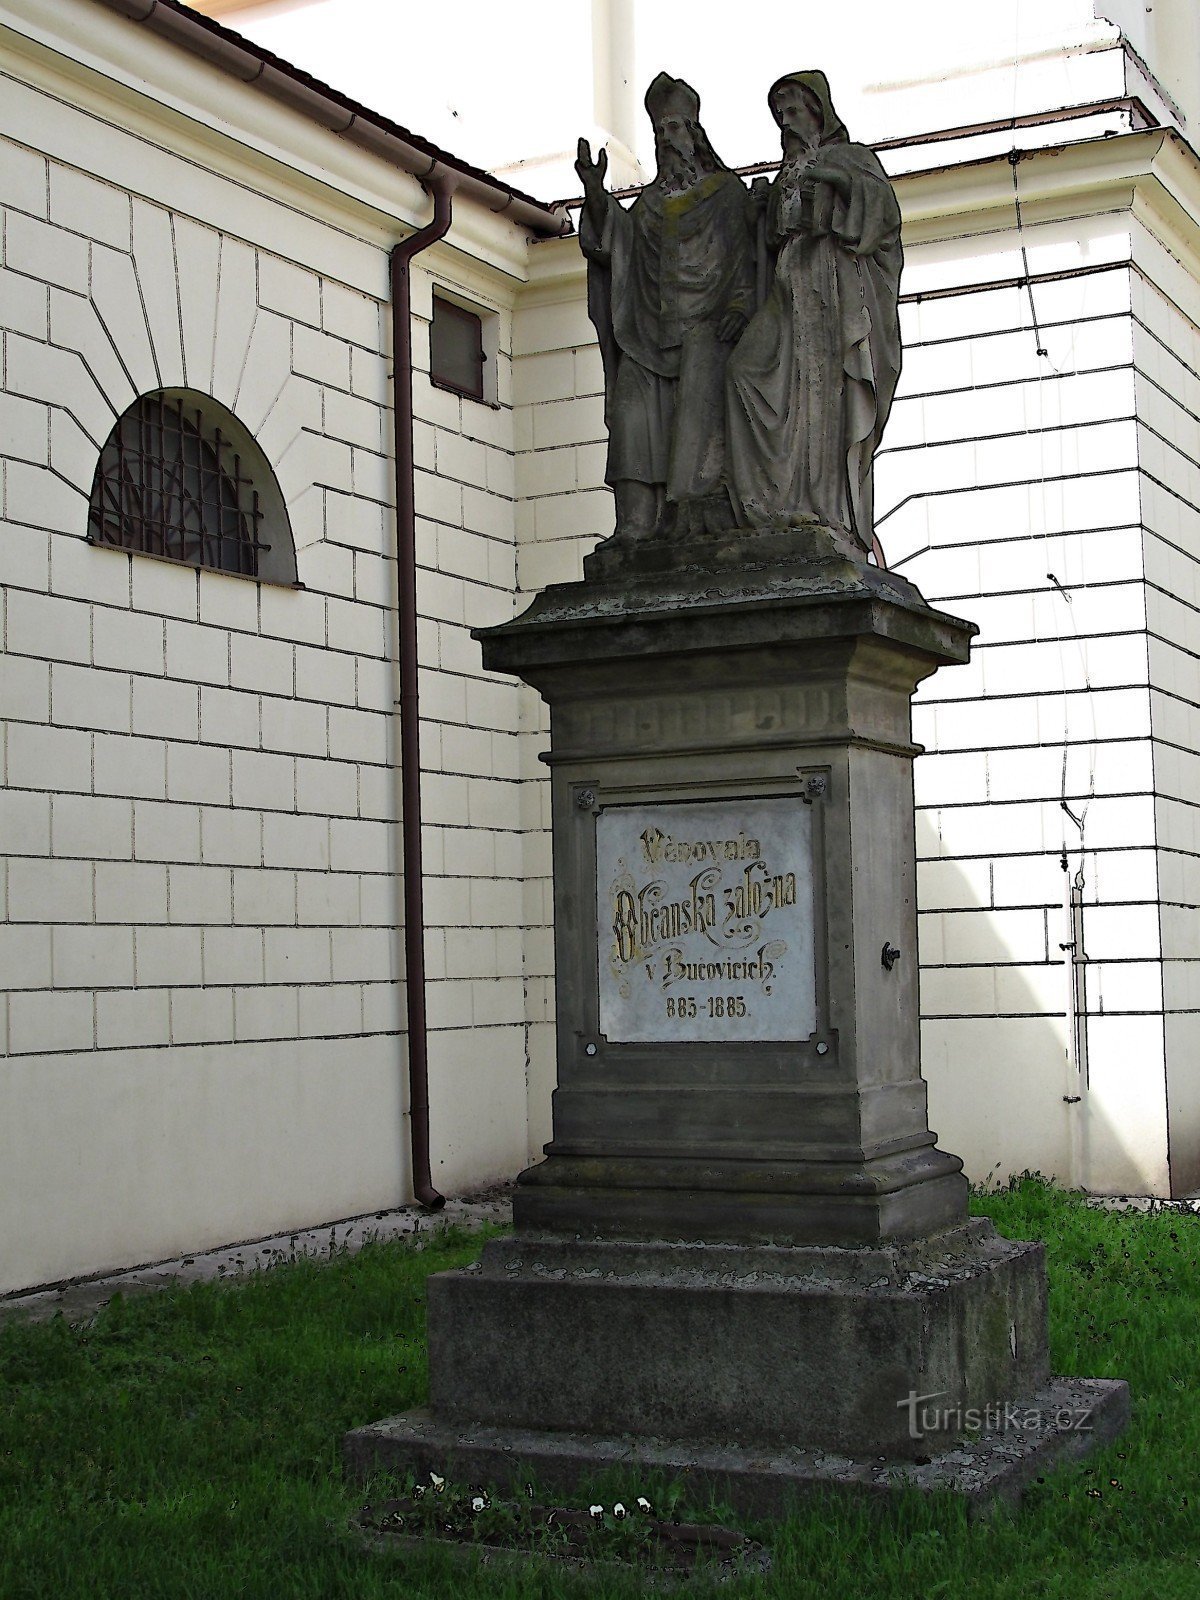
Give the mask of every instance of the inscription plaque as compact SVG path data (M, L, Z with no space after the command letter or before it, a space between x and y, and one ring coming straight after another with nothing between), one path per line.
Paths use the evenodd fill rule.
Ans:
M796 797L606 807L596 819L598 949L600 1030L609 1041L796 1041L808 1038L816 1029L812 809Z

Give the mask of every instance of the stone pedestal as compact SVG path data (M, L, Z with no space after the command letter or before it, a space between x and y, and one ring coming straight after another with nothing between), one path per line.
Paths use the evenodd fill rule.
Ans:
M981 1218L908 1247L858 1248L585 1241L524 1234L488 1243L479 1269L438 1275L430 1292L431 1407L445 1421L496 1426L780 1445L796 1442L853 1455L921 1456L962 1431L944 1425L941 1413L983 1409L998 1397L1033 1393L1047 1381L1045 1285L1041 1245L1005 1241ZM933 1427L911 1427L901 1400L910 1392L941 1397L929 1410Z
M543 1161L519 1177L514 1238L488 1244L479 1267L429 1280L431 1412L362 1429L347 1441L352 1465L419 1463L437 1451L500 1478L533 1461L563 1482L612 1457L694 1466L703 1459L740 1504L774 1504L766 1486L864 1481L855 1463L943 1461L940 1486L956 1487L954 1460L998 1405L1049 1396L1043 1252L968 1220L961 1161L936 1147L920 1071L910 697L923 677L967 658L972 627L931 609L903 578L843 558L813 530L806 561L795 560L797 535L727 535L686 546L600 547L583 583L547 589L520 619L482 634L485 665L531 682L550 704L558 1067L552 1138ZM1003 1427L966 1477L1011 1494L1019 1459L1039 1462L1086 1436L1044 1420L1026 1439ZM1084 1385L1095 1429L1120 1426L1125 1385Z
M553 1137L544 1163L522 1175L515 1205L516 1225L590 1236L858 1246L914 1238L965 1219L966 1189L959 1159L936 1149L919 1064L910 701L915 684L945 661L966 660L970 628L928 610L908 584L844 562L770 581L742 571L724 580L549 590L522 620L486 636L486 664L525 676L551 704L558 1071ZM614 962L615 921L631 919ZM697 967L721 976L672 978ZM716 926L694 927L711 908Z

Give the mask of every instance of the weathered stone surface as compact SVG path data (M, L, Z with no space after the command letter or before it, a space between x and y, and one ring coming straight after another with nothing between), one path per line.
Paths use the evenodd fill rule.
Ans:
M898 295L902 260L900 204L878 159L868 147L852 142L834 108L824 72L789 73L772 86L767 99L781 132L783 161L764 195L763 267L769 288L727 365L727 458L737 521L750 527L827 523L843 546L867 555L874 539L872 462L887 420L901 365Z
M903 1488L951 1494L964 1501L972 1515L987 1516L998 1503L1017 1507L1024 1487L1034 1478L1106 1445L1122 1431L1129 1420L1129 1390L1121 1380L1054 1378L1013 1410L1014 1422L988 1418L978 1436L927 1460L858 1458L795 1444L779 1447L658 1440L648 1435L607 1436L458 1424L419 1410L351 1431L343 1442L347 1473L361 1481L377 1468L426 1476L433 1469L469 1482L503 1484L519 1490L532 1472L546 1489L575 1493L612 1468L626 1469L632 1477L648 1470L683 1479L695 1501L713 1497L745 1516L781 1517L807 1494L834 1492L879 1502Z
M870 1160L808 1161L797 1171L798 1162L704 1159L585 1157L571 1155L567 1139L547 1146L547 1159L522 1173L513 1198L516 1226L537 1231L558 1231L586 1238L618 1238L704 1242L871 1245L883 1241L905 1242L961 1222L966 1214L966 1185L959 1158L933 1148L933 1136L926 1134L922 1147L895 1157L873 1156ZM578 1095L563 1096L564 1117L594 1108L607 1124L625 1115L620 1106L594 1101L578 1109Z
M541 689L551 704L559 1079L548 1159L522 1175L513 1209L518 1227L612 1237L861 1245L917 1237L964 1221L966 1188L958 1158L935 1149L919 1071L910 705L914 685L943 662L966 659L971 627L930 609L905 580L843 560L732 570L720 539L671 545L672 557L634 582L593 581L546 590L523 617L483 634L485 664L518 673ZM696 1030L691 1017L662 1018L653 1038L620 1026L610 1037L601 1018L602 972L622 934L599 925L599 854L612 818L636 815L667 834L673 816L736 815L738 804L767 808L778 837L808 838L812 1001L790 1037ZM681 944L670 923L638 920L619 982L639 963L649 985ZM682 990L700 1012L717 990L691 981ZM757 1004L748 985L722 986L722 998ZM885 942L902 953L890 970L880 963ZM714 938L733 926L723 901Z
M655 133L657 173L627 211L604 187L605 152L594 163L586 140L581 140L576 168L586 193L578 237L588 261L588 308L596 327L605 370L605 411L609 434L606 480L615 490L617 528L622 540L635 541L661 531L733 521L725 470L725 367L734 344L755 308L755 207L745 186L717 157L699 121L699 98L689 85L660 72L645 96Z
M902 363L897 297L901 270L900 209L890 182L873 151L850 140L822 71L803 71L779 79L769 91L768 103L781 131L782 162L773 182L760 179L749 189L718 159L699 121L700 98L688 84L660 73L645 96L655 135L657 173L626 210L603 186L608 159L580 140L576 168L585 192L578 237L588 263L588 300L603 359L609 442L606 479L615 492L617 530L606 559L633 566L644 543L746 528L790 530L793 552L812 525L824 525L838 553L862 558L873 549L873 459L886 422Z
M937 1394L942 1411L962 1412L1038 1390L1048 1377L1043 1247L1006 1241L979 1220L905 1248L865 1250L582 1242L526 1235L488 1242L478 1268L436 1275L429 1283L429 1331L438 1358L431 1371L431 1405L439 1417L500 1427L561 1429L601 1434L647 1433L659 1438L757 1445L796 1442L853 1454L911 1456L950 1448L964 1432L951 1424L913 1430L904 1398Z

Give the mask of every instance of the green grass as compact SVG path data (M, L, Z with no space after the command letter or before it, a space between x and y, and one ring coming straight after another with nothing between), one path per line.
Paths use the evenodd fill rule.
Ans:
M479 1249L480 1235L447 1234L419 1251L398 1241L323 1260L289 1263L239 1283L202 1284L112 1304L89 1326L8 1324L0 1329L0 1595L5 1600L107 1600L345 1597L638 1595L637 1580L586 1581L539 1565L521 1574L462 1571L434 1551L417 1559L366 1554L345 1533L362 1498L340 1480L339 1439L348 1427L421 1403L425 1395L424 1280L428 1272L467 1262ZM1126 1436L1096 1458L1031 1487L1019 1519L969 1525L952 1503L906 1502L881 1513L830 1504L811 1508L765 1535L776 1555L770 1576L722 1587L720 1594L867 1600L954 1596L1032 1600L1200 1600L1200 1217L1106 1213L1032 1179L1007 1192L976 1197L972 1206L1010 1236L1042 1238L1048 1246L1054 1370L1084 1376L1125 1376L1134 1393L1135 1421Z

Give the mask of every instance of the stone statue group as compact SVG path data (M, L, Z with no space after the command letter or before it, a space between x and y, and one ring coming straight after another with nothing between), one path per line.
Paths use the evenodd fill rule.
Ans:
M899 376L901 356L897 301L902 258L899 208L892 186L872 151L849 140L820 70L780 77L767 97L782 136L782 163L772 183L760 178L750 189L718 159L699 121L699 97L688 84L660 73L645 96L655 135L657 174L627 210L604 187L607 158L581 139L576 167L585 191L579 241L588 260L589 312L598 332L604 362L609 449L606 479L615 492L618 536L627 542L669 533L686 537L730 529L785 529L816 525L830 531L839 550L862 559L873 543L872 463Z

